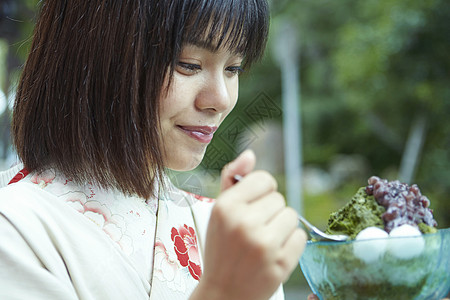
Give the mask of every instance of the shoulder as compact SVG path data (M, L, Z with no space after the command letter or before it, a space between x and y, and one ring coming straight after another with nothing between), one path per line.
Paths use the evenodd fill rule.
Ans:
M24 177L23 173L21 173L22 168L23 170L23 166L20 164L14 166L9 169L2 171L0 171L0 188L7 186L13 179L14 178L18 178L21 174L23 175L22 179Z
M45 188L49 182L47 177L37 176L33 174L27 174L18 180L13 180L13 182L0 188L0 214L18 229L21 233L28 232L30 236L39 231L43 233L56 230L55 225L59 222L69 219L73 220L74 210L69 207L59 200L55 194ZM18 178L21 176L20 171L12 178Z
M42 190L35 186L24 181L15 183L2 188L0 188L0 216L13 226L22 236L26 240L35 240L38 235L43 243L46 237L50 231L56 230L55 225L56 221L64 215L68 216L55 199L52 199L52 195Z
M55 249L51 232L58 230L59 226L55 226L55 222L56 216L62 214L54 212L55 208L43 194L43 192L31 185L24 182L17 182L0 189L0 232L3 236L8 235L8 241L18 247L22 244L20 253L31 252L38 257L48 257L44 253L54 253ZM2 245L0 248L4 248L7 245Z
M20 165L18 165L10 169L2 172L0 172L0 209L19 207L32 207L37 204L41 204L45 205L45 200L52 198L50 193L49 193L42 188L48 183L51 182L53 177L46 173L42 175L30 174Z
M43 196L41 192L37 189L31 185L24 182L19 182L0 188L0 212L4 213L7 212L13 212L17 210L28 210L33 209L39 207L38 203Z
M42 197L47 198L43 191L30 181L31 177L25 169L23 169L23 165L19 164L7 170L0 172L0 212L11 211L21 208L31 208L40 201Z

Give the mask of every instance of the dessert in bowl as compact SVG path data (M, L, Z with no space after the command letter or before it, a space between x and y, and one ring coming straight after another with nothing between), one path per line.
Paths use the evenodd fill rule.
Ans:
M354 299L375 300L382 299L411 300L427 299L434 300L441 299L450 291L450 228L438 230L429 205L429 201L415 185L411 186L394 181L390 182L371 176L368 186L360 189L348 204L330 216L327 233L349 235L353 239L343 242L325 242L309 241L300 260L301 269L313 292L321 299L341 299L350 300Z
M449 292L450 286L450 228L438 230L436 233L424 234L419 241L416 237L392 237L359 241L355 240L344 242L317 242L309 241L300 260L301 268L313 292L322 300L339 299L351 300L356 299L372 300L379 299L414 300L424 299L435 300L442 299ZM416 255L407 254L405 258L401 249L403 243L403 252L409 252L408 245L418 244L423 246L422 251ZM369 249L366 260L361 259L361 253L357 254L358 244L363 246L359 248L374 248L375 256ZM384 251L377 249L380 244ZM398 244L391 248L391 244Z

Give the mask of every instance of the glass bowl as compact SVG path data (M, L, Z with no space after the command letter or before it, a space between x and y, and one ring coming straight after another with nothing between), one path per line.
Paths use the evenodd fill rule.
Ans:
M347 300L359 299L370 300L392 299L401 300L420 300L424 299L435 300L444 298L450 290L450 227L431 234L425 234L419 237L402 237L340 242L316 242L308 241L304 252L300 260L301 269L312 291L322 300L342 299Z

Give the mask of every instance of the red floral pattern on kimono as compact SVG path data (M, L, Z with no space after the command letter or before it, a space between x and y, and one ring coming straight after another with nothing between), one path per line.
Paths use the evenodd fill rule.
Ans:
M183 267L188 267L190 273L194 279L199 280L202 272L200 265L200 256L198 251L197 240L196 234L194 229L186 225L186 224L178 229L173 226L171 233L171 238L174 243L174 248L180 263Z
M213 203L216 201L212 198L211 198L203 196L200 195L187 192L185 192L191 195L196 199L203 202L208 203Z
M44 188L49 184L53 183L53 180L55 180L56 175L53 171L49 170L46 171L42 173L40 173L34 174L31 178L31 182L38 185L42 188Z

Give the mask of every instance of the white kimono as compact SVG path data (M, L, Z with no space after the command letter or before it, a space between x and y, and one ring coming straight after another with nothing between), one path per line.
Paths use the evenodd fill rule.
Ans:
M214 200L180 191L169 183L167 190L164 194L146 201L137 197L126 196L117 191L102 189L92 184L76 185L70 179L51 171L40 174L29 174L22 179L20 165L0 173L0 299L18 299L67 300L71 299L94 300L133 299L170 300L187 299L197 284L202 272L202 252L208 220ZM271 300L285 299L281 285ZM14 176L16 182L8 184Z

